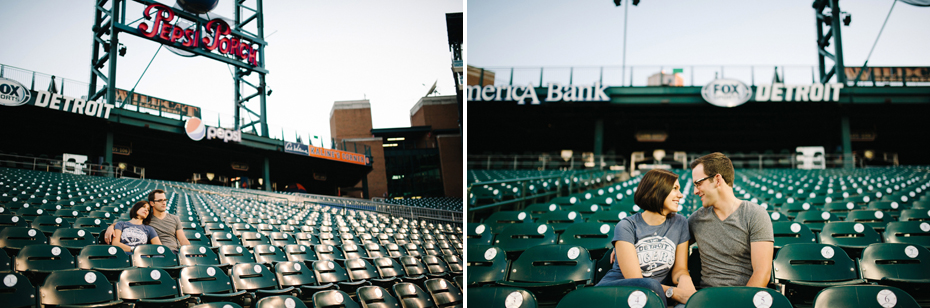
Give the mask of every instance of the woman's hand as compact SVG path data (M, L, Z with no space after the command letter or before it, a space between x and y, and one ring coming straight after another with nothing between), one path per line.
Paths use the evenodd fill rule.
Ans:
M674 291L674 299L680 303L685 304L688 300L696 291L690 276L686 275L679 276L679 282L677 287Z

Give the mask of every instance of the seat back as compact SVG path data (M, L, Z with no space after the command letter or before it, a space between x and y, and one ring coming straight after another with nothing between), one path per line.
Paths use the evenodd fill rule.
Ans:
M863 278L881 283L887 279L899 281L914 280L921 280L930 281L930 250L922 246L904 243L877 243L867 246L862 254L862 258L859 265L862 273Z
M319 284L334 283L349 281L347 273L345 269L334 261L328 260L313 261L313 272L316 277Z
M92 233L93 234L98 234L102 232L108 228L108 224L104 221L98 218L90 217L80 217L75 220L73 227L76 228L80 228Z
M23 248L15 258L14 269L19 272L30 271L46 271L44 272L59 270L74 269L76 265L74 257L66 248L59 246L43 244L33 244Z
M358 258L353 259L347 259L345 262L345 267L348 276L351 281L356 281L369 280L375 278L380 278L380 277L375 267L365 260Z
M820 243L834 245L842 247L863 248L874 243L881 243L881 238L877 232L871 227L861 223L848 221L844 222L833 222L825 224L823 230L819 233Z
M404 308L417 307L435 307L435 304L430 296L420 288L414 284L404 282L406 283L397 283L392 287L396 295L398 300Z
M322 244L314 246L314 251L316 254L318 260L341 260L346 259L342 251L339 247L332 245L325 244Z
M466 266L469 270L467 277L467 285L481 285L491 283L502 280L506 278L509 266L509 262L504 251L498 247L486 245L477 245L473 246L469 246L466 262Z
M43 305L84 305L114 302L120 302L115 297L113 287L103 274L98 272L86 270L69 270L67 271L54 271L46 278L45 282L40 288L40 303Z
M117 286L120 299L127 300L153 299L178 297L180 295L176 280L172 279L164 270L156 268L135 268L124 270L121 274Z
M230 277L218 267L202 265L196 265L183 268L179 275L179 282L182 294L191 294L196 295L216 293L229 293L233 291L233 286Z
M311 248L305 245L295 244L285 246L285 254L288 260L293 261L302 261L309 260L313 261L317 260L316 255Z
M277 289L278 287L277 279L274 274L263 265L256 263L241 263L233 266L231 270L233 284L237 290L243 290L252 291L262 289Z
M900 289L888 286L870 285L857 285L855 286L836 286L825 289L818 294L814 300L813 308L838 307L871 307L880 308L885 307L908 308L913 308L920 307L913 297Z
M0 247L11 249L21 249L27 245L38 244L47 244L48 240L44 233L34 228L16 227L8 227L0 231Z
M740 286L721 287L705 288L693 294L687 303L687 307L711 307L720 305L720 303L727 303L728 305L746 307L754 307L755 303L760 302L770 304L772 308L789 308L793 307L789 300L783 295L772 289L764 288Z
M345 259L364 258L370 257L365 249L352 242L344 242L342 248L344 255Z
M49 243L52 245L56 245L68 248L81 248L90 245L96 244L96 240L92 234L86 230L74 228L61 228L56 230L49 239Z
M846 253L843 249L833 245L810 243L787 244L779 250L775 259L773 271L776 280L799 281L810 282L843 281L857 279L856 264Z
M901 211L901 216L899 217L899 221L930 221L930 209L910 209Z
M238 245L224 245L219 247L219 257L220 263L227 264L250 263L256 262L253 254L249 250L242 246Z
M3 283L0 287L0 299L5 307L33 307L37 305L36 289L24 275L14 272L0 274L3 278Z
M119 248L112 245L88 245L82 249L77 258L77 267L83 269L89 270L98 268L107 269L113 269L131 267L130 257Z
M545 224L525 223L515 224L505 229L495 238L495 246L501 247L507 253L509 258L514 259L518 258L521 253L531 247L556 244L557 236L553 229Z
M816 243L815 237L812 231L805 225L799 222L787 221L772 222L774 235L774 248L780 248L788 244L795 243Z
M290 295L276 295L274 296L268 296L264 297L257 301L254 307L257 308L275 308L279 307L296 308L308 308L300 299Z
M886 243L909 243L926 247L930 247L930 222L926 221L900 221L889 223L883 233Z
M448 265L439 257L431 255L428 255L421 258L427 269L430 275L446 275L450 273Z
M359 301L362 308L394 308L399 307L398 301L388 291L381 287L377 286L367 286L357 289L356 293Z
M381 245L376 242L369 242L364 244L364 248L370 258L390 257L390 253Z
M463 295L460 289L450 282L442 278L428 279L425 282L426 291L430 294L435 304L439 307L457 306L461 307L463 304Z
M546 282L570 280L578 284L588 284L593 277L594 263L590 258L589 253L583 247L568 245L543 245L530 248L518 259L512 263L510 272L507 280L515 282ZM547 270L539 270L538 266L547 266Z
M257 263L272 264L277 262L288 261L287 257L284 251L277 247L272 245L265 244L256 245L253 249L253 253Z
M324 291L320 291L313 294L313 299L314 307L319 308L331 308L335 307L352 308L357 308L360 306L351 299L349 295L342 291L336 290L326 290Z
M407 276L413 277L414 276L424 275L428 273L428 271L424 265L416 257L410 256L404 256L400 258L400 264L403 266Z
M507 287L483 287L479 288L468 288L467 297L469 301L474 307L497 308L536 308L538 304L535 296L530 292L521 288Z
M317 281L313 271L302 261L288 261L275 264L275 274L280 287L285 288L291 286L298 286L305 285L303 286L317 285Z
M211 243L207 236L198 230L183 230L185 236L189 241L193 245L211 246Z
M455 275L460 275L463 273L464 267L462 260L458 255L450 254L443 254L442 257L448 266L450 272Z
M207 246L200 244L194 244L192 241L192 244L179 247L178 258L180 265L188 266L197 265L219 265L220 263L217 254Z
M151 267L158 268L175 267L179 265L177 255L165 246L162 245L146 244L144 245L139 245L134 248L132 256L133 266L138 267Z
M888 223L895 221L889 213L878 210L855 210L848 213L846 217L845 221L850 222L858 222L872 227L877 230L883 230Z
M664 308L663 302L659 296L649 289L636 287L628 287L612 286L606 287L582 288L571 292L561 299L556 307L559 308L576 307L580 304L593 307L634 307L657 308Z
M214 232L211 237L211 243L213 247L228 245L241 245L241 241L237 236L230 232Z
M374 260L373 264L376 268L381 278L397 278L405 276L404 268L398 263L394 259L386 257L382 257Z
M270 245L271 243L267 237L261 233L252 231L249 231L240 233L240 240L242 241L242 245L248 248L253 248L259 245Z
M22 217L10 214L0 214L0 230L9 227L21 227L25 228L29 227L29 223L24 219Z
M574 245L581 246L588 250L591 254L593 258L598 259L608 250L612 247L612 239L615 224L590 222L588 223L577 223L570 226L559 236L558 244Z

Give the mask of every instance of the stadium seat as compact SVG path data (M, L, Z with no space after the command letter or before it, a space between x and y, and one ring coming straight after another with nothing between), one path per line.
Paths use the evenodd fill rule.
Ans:
M75 220L73 227L76 228L80 228L92 233L95 237L102 232L103 232L108 228L108 224L102 220L98 218L86 217L80 217Z
M915 308L920 307L916 301L907 293L897 288L887 286L869 285L861 286L838 286L827 288L817 294L813 308L840 307L886 308L884 307L907 308Z
M593 277L594 264L584 247L568 245L541 245L529 248L521 257L512 263L510 271L506 279L497 283L501 285L524 288L534 293L540 302L551 302L577 288L589 284ZM539 270L538 266L546 266L547 270Z
M334 284L319 285L312 269L303 262L299 261L289 261L285 262L280 262L275 265L275 274L278 281L279 287L283 288L292 287L299 290L301 299L308 302L312 300L312 294L321 290L334 289L338 289L338 286Z
M18 216L9 214L0 214L0 231L5 228L10 227L19 227L28 228L29 224L25 220Z
M15 227L8 227L0 231L0 246L8 252L11 256L15 256L25 246L33 244L47 244L49 239L41 232L33 228Z
M600 307L623 307L660 308L664 308L661 298L650 289L635 287L625 287L613 286L611 287L591 287L578 289L571 292L564 296L558 303L557 308L563 308L583 306Z
M461 290L453 284L445 279L439 278L433 278L435 279L430 279L425 282L426 290L429 293L437 307L463 307L463 295Z
M488 218L484 220L483 224L488 228L491 233L498 234L508 227L514 224L525 223L533 223L533 216L523 211L499 211L492 214Z
M398 263L398 262L391 258L384 257L373 260L373 266L377 269L379 276L383 279L394 279L399 281L405 278L406 276L403 266Z
M482 286L495 283L506 278L508 269L510 264L506 257L506 253L498 247L486 245L469 246L466 263L469 273L467 276L467 286Z
M896 221L891 216L884 212L873 210L855 210L848 213L845 221L850 222L855 222L870 226L877 232L883 232L888 223Z
M178 282L170 277L164 270L156 268L135 268L123 271L117 283L117 287L119 298L128 303L133 303L135 307L188 307L189 300L192 299L190 295L180 295L178 287Z
M293 261L314 261L318 260L315 253L308 246L300 244L296 245L291 245L285 246L285 254L288 260Z
M253 254L249 250L242 246L236 245L224 245L219 247L219 259L221 264L226 264L233 265L241 263L252 263L256 262Z
M922 246L926 248L930 248L930 222L924 221L899 221L897 222L892 222L888 224L883 234L886 243L908 243Z
M816 243L816 239L812 231L805 225L798 222L784 221L772 222L775 240L774 245L776 251L786 245L793 243Z
M256 308L275 308L279 307L296 308L306 308L307 306L301 300L296 297L288 295L276 295L262 298L253 306Z
M345 257L342 251L339 247L332 245L325 244L321 244L315 246L313 250L316 254L317 260L336 260L338 261L345 260Z
M567 228L574 224L584 222L583 215L576 211L555 211L542 214L536 218L536 222L539 224L545 224L552 228L555 233L562 233Z
M330 308L334 307L351 308L359 308L359 304L353 301L347 293L340 290L328 290L318 292L313 295L314 308Z
M44 280L51 272L63 270L75 269L75 260L72 254L66 249L60 246L49 245L45 244L34 244L24 247L14 259L14 267L15 271L22 273L35 285L41 285Z
M892 218L896 219L900 216L900 212L903 207L899 202L895 201L873 201L868 204L866 209L874 211L881 211L889 214Z
M219 267L198 265L186 267L182 269L179 275L179 282L182 294L186 294L195 297L204 302L233 302L241 306L245 306L246 298L253 296L244 290L236 291L233 286L230 277L225 274Z
M378 286L367 286L357 289L357 298L362 308L395 308L400 306L396 298L394 298L385 288Z
M249 231L245 231L240 233L239 237L243 246L247 248L252 249L259 245L270 245L271 243L269 239L264 235L258 232Z
M592 259L600 259L606 251L613 247L611 242L613 238L615 225L603 223L589 222L575 224L567 228L567 230L559 236L558 244L573 245L581 246L588 250L591 255Z
M922 246L902 243L876 243L868 246L863 252L860 267L863 277L870 282L900 288L910 294L923 306L930 306L930 295L926 291L930 286L930 250Z
M315 276L319 285L324 286L328 284L337 284L340 290L346 290L347 293L351 294L355 294L355 290L363 286L372 285L367 281L350 281L347 273L345 269L334 261L330 260L322 260L318 261L314 261L312 267L314 276Z
M213 303L208 303L200 304L192 306L192 308L242 308L242 306L236 303L230 302L211 302Z
M263 265L256 263L242 263L234 265L231 269L231 280L236 290L244 290L255 295L255 299L259 299L266 296L281 295L297 295L297 291L293 287L279 288L277 280L274 273Z
M49 239L49 244L65 247L74 255L78 255L85 246L96 244L96 242L92 234L86 230L73 228L62 228L56 230Z
M506 287L484 287L480 288L469 288L467 294L468 301L473 307L494 308L536 308L538 305L535 297L532 293L520 288Z
M98 271L105 275L109 281L117 281L122 271L133 268L129 256L123 252L123 250L115 246L109 245L88 245L81 250L77 257L77 267L81 269Z
M376 268L366 260L357 258L355 259L347 259L345 262L346 267L345 268L350 281L367 281L374 285L384 287L389 287L399 280L395 278L381 278Z
M179 248L178 256L179 264L183 266L204 265L210 265L219 266L220 264L217 254L208 246L200 244L193 244L193 241L191 245L184 245Z
M839 221L838 217L829 212L812 210L810 211L805 211L799 212L797 217L794 218L794 221L804 224L814 232L819 232L827 222L835 221Z
M728 306L741 307L756 307L756 305L763 305L774 308L792 308L793 306L785 296L772 289L766 288L739 286L731 286L727 287L720 287L704 288L693 294L688 301L686 307L709 307L718 306L722 303L726 303Z
M508 254L508 259L515 260L528 248L540 245L556 244L557 236L552 228L545 224L525 223L521 224L516 224L506 229L496 237L494 245L503 249Z
M864 224L856 222L832 222L826 224L819 235L820 243L834 245L843 248L851 258L858 259L861 255L863 249L871 244L882 242L880 235L872 228Z
M490 230L486 224L472 223L467 223L467 240L469 244L478 245L491 245L493 240L495 236Z
M113 287L103 274L94 271L82 270L70 270L66 271L54 271L46 278L45 282L39 289L39 294L40 304L44 306L63 306L106 307L115 307L123 304L122 300L116 299Z
M232 233L228 232L214 232L211 237L211 241L212 247L218 247L228 245L234 245L241 246L241 241L237 236Z
M538 203L536 204L531 204L522 210L529 213L535 217L539 214L543 214L549 212L562 210L560 206L554 203Z
M851 202L844 202L838 201L836 202L830 202L825 204L823 210L830 212L840 218L845 220L849 212L855 210L861 209L862 208Z
M200 245L210 247L211 245L209 238L205 234L200 231L194 230L183 230L185 236L189 241L193 245Z
M606 223L614 226L621 220L631 215L627 212L621 211L603 211L590 215L585 218L587 222Z
M908 209L902 211L898 221L930 221L930 210L926 209Z
M151 268L159 268L168 272L171 277L177 277L180 270L183 266L179 264L177 255L165 246L161 245L146 244L144 245L139 245L134 248L132 254L132 262L134 267Z
M786 245L780 249L774 261L773 274L776 285L784 285L785 295L795 305L811 305L815 296L820 290L832 286L862 284L866 283L865 279L860 279L856 269L856 263L850 259L843 249L833 245L810 243L796 243Z
M0 287L0 302L2 302L5 307L17 308L24 307L35 307L38 305L36 289L25 276L15 272L9 272L7 273L0 273L3 278L3 283Z
M284 251L277 247L271 245L265 244L261 244L253 247L253 253L257 263L261 263L273 268L273 265L278 262L288 261L287 257Z
M418 286L415 284L406 282L396 284L392 287L402 308L420 308L437 307L429 294L425 292Z

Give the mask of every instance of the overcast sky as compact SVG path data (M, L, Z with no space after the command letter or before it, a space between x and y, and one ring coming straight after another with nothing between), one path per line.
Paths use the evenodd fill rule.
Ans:
M276 0L264 1L266 49L267 82L273 93L267 100L267 116L272 136L280 136L283 127L286 140L294 140L296 130L306 139L308 135L319 135L329 143L329 113L335 101L369 99L371 104L373 128L410 127L409 111L436 80L440 95L455 95L445 21L445 13L463 12L463 0L333 1L308 1ZM7 1L0 10L0 29L5 30L4 48L0 49L0 63L84 83L89 83L94 0ZM208 125L217 122L217 114L221 114L224 127L232 127L233 103L233 83L228 65L201 57L193 58L180 57L162 48L135 90L139 93L200 107ZM117 87L131 90L160 45L125 33L118 38L127 48L126 56L118 59ZM142 16L143 6L127 0L127 23ZM232 0L221 0L214 12L230 18L234 17ZM258 110L257 98L246 105ZM167 6L174 6L174 0L162 0ZM47 89L47 83L36 88Z
M770 82L772 66L789 66L787 82L811 82L811 65L818 64L815 15L811 0L759 1L730 0L675 1L669 0L642 0L639 5L629 7L626 59L627 66L641 66L635 70L635 83L645 83L646 74L657 73L662 65L667 72L674 67L685 68L685 79L689 78L689 66L710 65L702 70L710 79L720 65L731 65L726 71L728 77L742 70L743 76L749 76L749 65L755 66L757 80L764 75ZM580 69L576 67L621 66L623 57L624 6L617 7L609 0L560 1L556 0L514 0L508 1L468 0L468 65L490 68L501 67L537 67L515 71L515 84L539 83L539 66L547 67L545 75L547 82L553 78L567 82L570 65L575 67L575 84L580 78L589 81L598 79L599 69ZM912 6L898 1L869 63L873 66L930 66L930 8ZM841 0L840 9L851 14L851 25L841 27L846 66L862 66L892 5L892 0ZM497 83L508 83L509 70L498 70ZM619 84L619 74L605 73L605 84L607 79ZM629 83L629 71L623 76Z

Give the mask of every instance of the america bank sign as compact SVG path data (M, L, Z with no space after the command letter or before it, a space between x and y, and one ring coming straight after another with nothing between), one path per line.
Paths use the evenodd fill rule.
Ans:
M525 86L504 85L468 86L467 91L468 101L516 101L519 105L528 104L535 105L542 104L535 88L531 83ZM606 93L607 86L602 85L597 81L592 86L580 85L568 85L564 86L558 83L549 83L547 87L539 88L547 90L544 102L607 102L611 100Z

